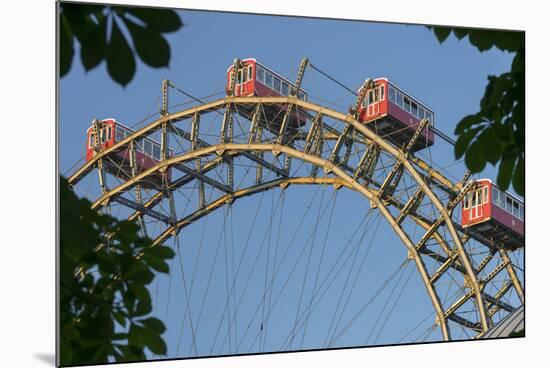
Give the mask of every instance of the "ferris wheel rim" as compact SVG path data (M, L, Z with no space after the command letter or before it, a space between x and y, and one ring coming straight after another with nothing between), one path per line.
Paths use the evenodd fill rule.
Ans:
M115 150L138 138L152 133L164 123L175 122L196 114L212 111L230 104L259 104L292 104L307 110L328 116L345 124L349 124L366 139L395 158L419 185L439 212L452 237L462 264L466 271L477 302L482 330L487 331L490 326L487 320L487 312L482 293L480 283L475 274L470 258L459 237L448 211L414 166L419 163L410 159L409 155L396 148L352 117L325 107L301 100L294 97L227 97L215 101L163 116L113 146L98 153L75 172L69 179L69 184L76 184L100 160ZM239 143L223 143L202 148L167 159L104 194L92 204L94 209L107 205L112 197L152 174L163 170L176 163L181 163L201 157L212 155L237 154L244 152L272 151L284 153L294 158L309 162L335 174L339 180L333 180L332 184L338 184L352 189L364 195L368 200L373 201L414 258L435 310L444 340L451 339L444 310L426 269L412 242L387 210L385 205L373 189L362 185L336 165L322 158L282 144L270 143L245 144ZM460 184L454 185L438 178L459 195L464 186ZM290 184L298 178L284 178L277 185L286 183ZM235 199L234 193L229 195L221 202ZM422 225L426 230L427 224Z

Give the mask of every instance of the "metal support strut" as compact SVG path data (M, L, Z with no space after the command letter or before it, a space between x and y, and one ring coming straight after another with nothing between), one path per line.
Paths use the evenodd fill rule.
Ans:
M285 114L282 121L279 133L277 140L277 144L282 144L285 136L289 120L291 119L293 109L295 108L295 104L288 104ZM300 65L297 78L295 84L291 87L290 94L291 97L296 97L300 88L305 71L308 64L308 58L303 58ZM274 154L277 155L278 153Z

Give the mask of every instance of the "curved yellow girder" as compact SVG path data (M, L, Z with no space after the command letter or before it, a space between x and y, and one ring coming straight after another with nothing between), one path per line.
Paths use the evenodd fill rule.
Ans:
M440 324L443 337L446 341L450 339L448 327L441 302L430 280L424 263L410 238L397 223L389 211L373 190L363 186L337 166L323 159L283 145L273 144L245 144L227 143L201 149L168 159L145 171L104 194L91 205L95 209L108 203L110 198L131 188L145 178L172 165L192 160L204 156L215 154L221 155L228 152L250 151L254 152L269 151L282 152L292 157L306 161L332 172L351 188L357 191L376 204L378 208L404 243L415 262L433 305Z
M165 115L111 147L99 152L69 178L69 184L75 184L101 160L112 152L126 146L139 137L150 135L167 123L171 123L191 117L196 114L205 113L226 107L230 104L252 105L257 104L291 104L352 126L354 130L362 135L364 139L376 145L399 161L440 213L455 245L458 256L457 262L464 268L469 285L475 298L482 330L486 331L489 327L487 311L482 295L482 289L472 266L472 262L462 243L448 210L434 193L417 169L418 168L429 174L430 178L453 193L459 193L462 188L461 183L454 184L426 163L416 157L412 157L393 146L351 116L293 97L228 97L178 112ZM294 158L309 162L335 174L337 178L314 178L308 183L302 178L282 178L277 185L285 183L304 184L326 184L331 180L359 192L375 204L404 243L416 264L436 312L444 340L450 339L447 322L441 303L435 291L423 262L411 240L388 210L384 201L379 199L376 190L363 186L336 165L322 158L285 145L266 143L247 144L225 143L202 148L164 160L157 165L139 174L105 193L93 203L94 209L108 204L111 198L129 189L151 174L163 171L172 165L211 155L237 154L241 152L282 152ZM251 194L245 189L228 194L211 204L214 209L238 197ZM450 257L450 252L444 239L435 231L432 236L440 243ZM423 220L411 216L418 224L428 231L431 225ZM173 232L186 224L183 218L176 226L169 229L165 233ZM517 277L513 286L518 287Z

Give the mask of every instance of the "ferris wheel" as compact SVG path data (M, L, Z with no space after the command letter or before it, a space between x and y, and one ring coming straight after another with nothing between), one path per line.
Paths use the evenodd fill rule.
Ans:
M144 235L153 239L153 245L172 245L177 254L170 273L155 286L155 312L166 321L171 338L168 353L174 357L203 356L482 338L486 331L524 305L524 269L523 202L486 180L473 180L468 172L459 180L450 179L430 160L422 159L418 153L434 144L435 114L427 105L385 78L367 79L357 93L355 104L345 113L312 101L302 82L309 61L304 58L293 82L254 59L235 60L227 71L226 97L212 100L194 99L193 105L174 111L168 108L169 90L179 90L171 81L163 80L161 116L136 130L113 118L95 119L86 134L86 161L69 176L69 184L93 199L92 208L138 222Z

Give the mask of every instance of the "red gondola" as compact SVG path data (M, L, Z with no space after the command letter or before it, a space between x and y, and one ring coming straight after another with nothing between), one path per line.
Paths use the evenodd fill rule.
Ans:
M463 200L462 211L462 228L471 228L490 240L494 241L498 244L502 244L506 249L515 249L524 245L524 204L519 198L507 192L502 191L489 179L477 180L477 185L475 189L469 192Z
M429 125L434 126L434 112L419 100L410 94L405 92L394 83L385 78L379 78L374 80L374 86L367 91L366 95L359 108L359 121L364 123L371 129L392 143L400 147L407 143L414 134L419 123L423 119L429 120ZM425 148L434 144L434 132L426 127L417 141L410 151L414 152Z
M135 142L135 148L136 172L139 173L156 165L161 161L161 143L148 137L142 138ZM99 142L101 150L105 149L133 134L133 130L112 118L100 120L100 137ZM108 155L108 159L103 161L104 169L111 174L124 180L131 178L130 155L130 151L127 145L124 149L114 151ZM94 125L87 129L86 152L86 161L90 161L95 156L94 142L95 138ZM143 182L145 187L154 187L160 185L161 174L155 174ZM169 168L166 172L166 176L169 181L171 172ZM173 156L173 150L168 148L168 157Z
M242 67L238 68L238 72L235 81L235 96L277 97L284 96L289 96L291 89L294 84L282 76L253 58L241 60ZM277 134L286 111L286 106L269 105L265 105L261 120L269 130ZM299 109L290 116L288 127L289 131L295 130L302 126L306 123L307 115ZM253 106L249 108L239 109L238 113L248 119L252 118ZM233 76L233 64L227 70L227 81L226 88L229 90L230 83ZM302 88L297 91L297 98L301 100L307 101L307 92Z

